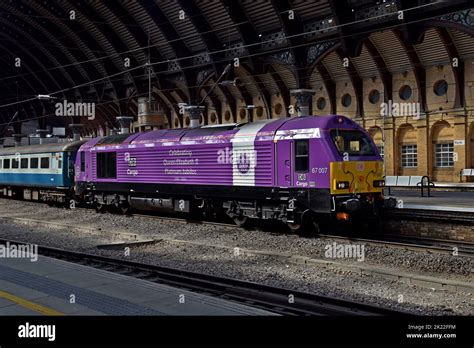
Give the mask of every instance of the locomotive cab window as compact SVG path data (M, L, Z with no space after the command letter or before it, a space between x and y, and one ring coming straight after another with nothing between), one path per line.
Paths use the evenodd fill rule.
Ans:
M106 179L116 179L116 152L105 152L103 153L97 153L97 178Z
M369 137L364 133L360 131L356 130L340 130L336 129L330 131L331 138L337 150L340 155L347 153L352 156L371 156L376 154L371 144Z
M309 142L306 138L305 140L295 140L295 171L298 172L308 172L309 170Z

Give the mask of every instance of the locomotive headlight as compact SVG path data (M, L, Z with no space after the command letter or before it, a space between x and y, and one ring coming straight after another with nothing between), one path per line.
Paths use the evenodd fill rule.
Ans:
M339 189L348 189L350 186L349 182L345 181L338 181L336 184L336 188Z
M380 188L385 187L385 181L383 180L374 180L373 183L373 187L376 188Z

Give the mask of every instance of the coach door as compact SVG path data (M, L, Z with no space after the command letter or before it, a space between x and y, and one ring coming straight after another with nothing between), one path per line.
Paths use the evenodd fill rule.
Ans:
M276 170L277 168L276 179L277 185L280 187L291 187L293 180L293 163L292 159L293 155L293 140L280 140L275 144L276 148L275 152L276 154L276 164L277 162Z

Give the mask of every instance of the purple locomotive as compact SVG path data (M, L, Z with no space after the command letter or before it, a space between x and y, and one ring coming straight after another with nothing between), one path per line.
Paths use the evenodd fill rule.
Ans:
M248 218L281 220L293 229L297 229L308 221L316 227L324 221L368 219L377 217L379 207L383 204L382 189L384 184L381 157L367 132L355 122L343 116L333 115L329 116L311 116L260 121L246 124L233 124L186 129L166 129L140 133L117 135L93 139L82 145L76 158L75 169L75 190L78 197L100 210L110 205L120 208L124 213L131 208L141 210L167 210L181 212L213 212L224 211L239 225L245 223Z

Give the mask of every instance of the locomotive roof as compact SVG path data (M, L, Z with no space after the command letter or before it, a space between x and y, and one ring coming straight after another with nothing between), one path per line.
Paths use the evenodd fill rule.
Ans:
M81 145L87 141L82 139L81 141L77 141L62 143L53 143L33 145L0 148L0 156L5 155L26 154L40 153L61 152L77 151Z
M342 126L354 128L361 128L358 124L346 117L339 115L329 115L325 116L305 116L288 118L263 120L250 123L227 124L194 128L164 129L130 134L118 135L114 135L90 140L82 149L102 146L155 143L201 140L209 140L213 139L223 141L229 141L240 130L244 130L258 124L263 124L258 134L264 136L274 136L277 131L288 131L300 129L319 128L322 130ZM342 125L336 121L342 117L345 121Z

